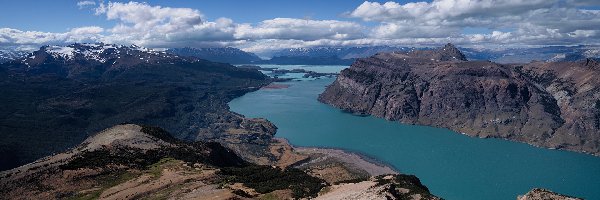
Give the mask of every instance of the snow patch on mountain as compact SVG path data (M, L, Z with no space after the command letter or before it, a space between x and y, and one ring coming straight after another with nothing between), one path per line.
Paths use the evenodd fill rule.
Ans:
M29 53L25 51L11 50L0 50L0 64L3 63L21 58L27 55Z
M74 51L75 49L71 47L55 46L50 46L46 48L46 52L53 56L54 58L58 58L60 57L64 58L68 60L73 58L74 56Z
M584 53L585 57L592 58L596 58L600 57L600 48L596 49L590 49L585 51Z

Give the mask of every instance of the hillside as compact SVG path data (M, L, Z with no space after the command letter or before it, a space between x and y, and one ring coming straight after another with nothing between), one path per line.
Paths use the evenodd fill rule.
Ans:
M217 143L204 141L186 142L173 138L171 134L158 127L141 126L133 124L123 124L106 129L89 137L79 145L65 152L43 158L12 170L0 172L0 199L137 199L143 198L214 199L293 199L319 196L319 199L331 199L347 188L354 188L351 194L342 194L350 198L371 196L381 199L439 199L429 193L428 189L415 176L394 174L376 176L369 174L363 177L360 168L337 158L324 156L316 152L298 153L289 150L283 151L303 158L281 166L259 165L245 161L230 150ZM301 167L291 167L292 163L303 163ZM362 185L358 189L353 185Z
M227 102L232 99L249 91L253 91L270 82L269 78L256 70L240 69L230 65L192 58L183 58L170 54L134 46L100 44L76 44L65 46L45 46L30 54L26 59L11 62L0 65L0 87L4 89L0 101L3 106L0 110L0 132L4 139L0 141L0 169L8 169L63 150L78 144L90 134L120 123L136 123L160 126L173 133L177 133L176 137L190 140L195 139L200 129L210 129L212 124L237 118L228 111Z

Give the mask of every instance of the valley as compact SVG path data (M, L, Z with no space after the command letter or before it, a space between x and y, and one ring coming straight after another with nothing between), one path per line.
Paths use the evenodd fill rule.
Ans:
M317 100L320 94L325 91L327 86L335 82L336 78L304 79L299 75L297 79L303 80L280 83L290 85L280 89L261 89L232 100L229 104L231 110L249 117L266 118L278 127L276 136L287 139L292 145L314 147L338 148L367 155L391 166L402 174L415 174L433 194L446 199L513 199L534 188L545 188L555 192L588 199L595 199L600 197L594 188L598 186L600 158L590 155L566 151L546 149L500 139L486 139L470 137L447 129L398 123L370 116L356 115L322 103ZM335 66L310 66L303 69L319 71L315 68L332 69ZM300 66L281 66L292 69ZM347 67L339 66L338 70L342 70Z

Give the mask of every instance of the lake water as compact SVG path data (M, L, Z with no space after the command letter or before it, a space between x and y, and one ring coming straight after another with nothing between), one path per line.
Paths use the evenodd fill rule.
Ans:
M245 95L230 102L231 110L249 117L260 117L268 119L278 127L277 136L288 139L292 145L339 148L359 152L390 164L402 173L416 175L434 194L449 200L513 199L535 187L546 188L556 192L584 198L600 200L600 158L584 154L571 152L538 148L526 144L496 139L483 139L470 137L445 129L422 126L406 125L377 118L354 116L317 101L317 96L336 78L324 78L286 82L290 87L282 89L262 89ZM274 66L285 68L303 68L309 70L342 70L344 66Z

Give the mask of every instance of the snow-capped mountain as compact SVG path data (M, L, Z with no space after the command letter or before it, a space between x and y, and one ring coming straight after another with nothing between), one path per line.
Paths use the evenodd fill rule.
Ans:
M285 49L278 51L272 52L272 57L329 57L333 56L337 57L341 59L347 59L368 57L373 55L377 53L383 52L406 51L412 48L402 47L378 46L374 46L372 47L325 47L303 48L295 48Z
M258 56L252 53L246 52L239 49L230 47L222 48L191 48L187 47L185 48L178 48L168 49L166 52L181 56L195 57L215 62L229 63L234 64L247 64L262 60Z
M22 51L18 51L4 50L0 50L0 64L3 63L17 59L18 59L28 54L30 52Z
M200 62L201 59L182 57L164 52L132 45L131 46L97 43L95 44L73 44L65 46L44 46L20 59L9 63L5 63L7 69L14 71L18 71L37 74L50 72L56 74L60 74L69 77L96 77L100 76L106 72L114 72L135 66L152 65L171 65L176 64Z
M65 46L43 46L39 50L32 53L22 60L23 64L30 65L39 64L41 60L45 62L54 61L71 62L83 60L93 62L104 63L111 61L115 64L118 62L126 62L141 63L160 62L160 60L166 60L179 57L162 51L156 51L152 49L145 48L134 45L129 46L109 44L97 43L95 44L73 44Z

